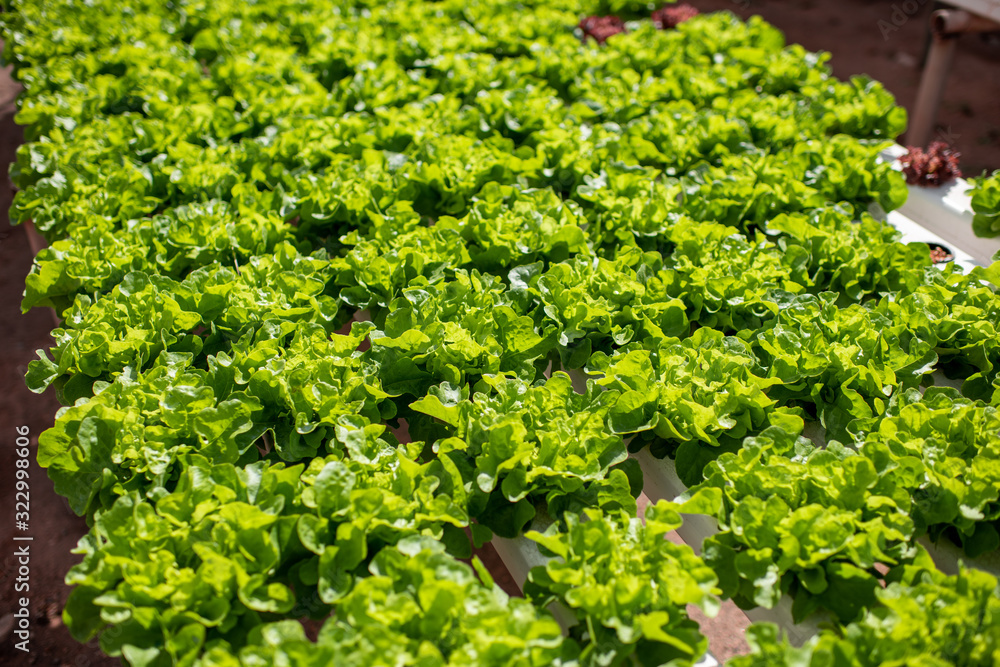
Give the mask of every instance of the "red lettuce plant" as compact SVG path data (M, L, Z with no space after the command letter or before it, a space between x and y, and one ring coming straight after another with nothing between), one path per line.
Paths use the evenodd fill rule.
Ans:
M590 16L581 20L579 27L582 32L584 42L589 37L595 39L598 44L604 44L609 37L621 33L625 31L625 26L623 20L617 16Z
M680 4L672 6L666 6L654 11L651 17L653 22L660 29L669 29L674 28L681 23L692 18L700 13L696 8L688 4Z
M909 147L909 152L900 159L908 185L939 186L962 175L958 163L961 154L942 141L937 141L932 143L926 151L917 147Z

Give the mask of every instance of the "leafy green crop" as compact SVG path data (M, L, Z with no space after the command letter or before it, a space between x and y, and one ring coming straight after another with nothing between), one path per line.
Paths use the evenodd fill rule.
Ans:
M736 447L745 435L765 429L770 423L799 418L787 411L775 409L775 403L764 391L773 383L753 373L754 359L746 343L734 337L725 337L719 332L705 328L686 339L663 339L652 351L634 345L609 358L599 353L592 358L590 368L606 376L596 382L616 391L617 399L608 416L608 426L613 433L639 434L639 441L664 442L675 449L680 477L690 483L699 480L704 462L701 458L702 445L707 444L714 450Z
M525 589L526 595L541 606L558 601L574 613L578 622L569 632L585 646L580 659L583 665L625 665L691 664L707 649L707 642L687 615L686 606L693 605L712 615L718 610L714 573L685 545L677 545L665 539L666 534L682 525L680 516L663 501L647 509L644 521L623 513L604 514L591 509L581 516L567 514L565 532L554 525L543 534L532 532L526 535L556 557L545 566L531 569Z
M562 372L533 387L517 379L486 375L473 396L446 383L432 390L423 398L411 404L411 409L432 417L451 428L426 428L430 433L439 430L440 437L431 445L438 456L452 459L476 484L470 491L471 513L485 526L505 537L517 537L534 514L534 503L543 502L557 515L569 509L592 506L635 513L635 498L640 489L629 480L638 474L633 462L627 460L627 450L621 437L606 431L605 423L614 395L591 387L584 396L574 392L570 378ZM413 435L423 435L420 421L411 420Z
M973 185L971 206L974 212L973 229L976 235L982 237L994 237L1000 234L1000 172L995 172L990 176L984 174L980 179L973 179Z
M997 550L1000 546L996 523L1000 515L1000 418L994 408L959 397L953 388L929 388L922 396L914 389L895 396L878 427L866 435L859 451L878 465L897 465L904 474L899 478L914 501L909 511L918 533L929 532L934 538L944 533L963 545L967 554L973 557Z
M893 566L914 558L917 536L949 534L957 538L972 557L1000 548L995 525L1000 468L997 463L997 417L994 409L960 398L954 389L931 388L923 395L913 389L895 396L877 427L852 449L834 441L822 449L783 430L771 429L745 441L738 453L725 453L705 467L705 481L691 489L683 510L716 516L720 532L704 542L704 558L719 573L720 587L742 605L773 607L783 592L794 596L793 613L801 619L819 607L830 610L846 623L871 604L881 576L875 565Z
M64 614L71 632L83 641L100 632L102 650L113 656L122 654L133 664L190 664L203 650L220 645L237 645L260 623L294 612L319 616L354 590L354 580L371 555L409 535L446 536L450 530L467 524L461 482L455 470L436 463L420 466L401 452L387 452L378 463L364 464L334 456L313 459L308 467L259 464L239 467L191 456L173 491L158 486L147 501L135 493L119 498L110 509L96 513L94 528L76 550L85 557L66 577L75 587Z
M33 222L49 242L27 277L23 308L51 306L62 321L26 377L35 392L53 387L65 407L39 441L39 460L72 508L92 521L65 618L77 637L100 635L104 650L132 665L385 664L691 664L706 647L684 606L713 606L716 589L748 607L792 594L797 617L825 607L843 621L889 617L900 564L921 563L914 538L956 539L971 556L997 549L996 406L1000 405L1000 272L932 267L925 246L904 244L880 218L906 199L904 179L878 156L905 127L905 113L877 81L833 78L826 54L809 53L763 21L719 11L659 30L645 4L631 1L203 0L15 0L3 16L4 56L24 86L16 118L27 130L10 175L17 188L10 219ZM628 453L644 447L675 458L678 474L693 488L685 508L720 520L702 560L661 538L680 521L670 504L651 508L645 528L635 518L642 474ZM507 600L484 572L456 562L491 536L518 537L540 510L556 521L539 543L557 558L532 574L530 600ZM625 30L602 42L579 39L581 18L620 13ZM557 599L581 621L565 638L542 606ZM814 419L825 428L825 450L796 436ZM293 618L330 616L315 642ZM937 370L962 383L962 395L931 387ZM974 198L979 223L990 207L985 180ZM927 653L950 651L928 632ZM577 385L562 370L591 376Z
M720 588L744 607L774 607L784 592L794 596L793 614L800 620L819 608L828 609L846 623L874 602L880 578L876 564L894 565L912 557L913 522L907 515L909 496L894 479L906 473L892 465L876 466L871 460L834 443L820 450L782 430L774 429L748 441L737 454L725 454L707 466L705 482L689 491L690 497L680 509L717 516L720 532L704 541L703 556L719 575Z
M801 648L792 647L780 638L778 629L771 624L754 625L747 631L752 654L728 661L732 667L841 665L855 667L882 665L984 666L996 664L1000 657L1000 590L995 576L963 567L957 576L946 577L936 572L926 556L920 567L907 568L898 580L877 591L880 605L849 625L823 631Z
M301 624L291 619L262 626L251 633L238 651L224 644L215 644L194 664L198 667L235 667L261 664L328 665L334 663L353 666L437 665L524 666L575 665L579 648L572 639L564 639L554 618L522 599L509 597L494 585L484 566L475 558L472 568L446 554L441 544L423 536L412 536L380 551L369 566L369 573L339 602L335 615L325 622L315 643L308 640Z
M206 266L191 273L181 282L153 273L129 272L109 294L96 300L81 294L65 314L64 327L52 332L57 344L51 349L55 360L42 359L32 363L28 375L29 387L39 393L57 379L75 381L77 388L69 400L86 394L86 383L107 379L129 367L137 371L152 363L161 352L199 354L206 348L224 349L227 342L253 333L271 322L276 326L317 323L331 331L336 329L339 306L335 300L324 294L324 274L330 263L319 258L303 257L289 244L284 244L271 255L252 257L244 267Z
M353 353L368 330L359 326L354 335L328 337L322 327L282 328L276 324L238 341L230 352L208 357L208 369L197 368L190 353L163 354L155 367L143 373L126 372L111 383L97 383L97 395L61 411L54 426L39 437L39 462L47 467L58 491L68 498L73 509L80 514L113 504L114 497L132 489L144 493L149 486L168 484L181 469L178 459L187 452L197 452L217 463L251 462L261 456L258 448L270 447L281 460L298 461L326 451L328 442L338 450L345 447L355 459L372 460L391 447L377 438L386 428L379 423L384 409L391 416L393 404L379 402L387 396L378 381Z

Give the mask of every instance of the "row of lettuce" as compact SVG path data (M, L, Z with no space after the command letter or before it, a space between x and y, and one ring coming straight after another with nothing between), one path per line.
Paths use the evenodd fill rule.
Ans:
M602 45L582 43L572 30L583 15L623 12L642 18L645 7L582 2L253 2L20 2L4 18L8 60L25 86L18 117L29 141L18 151L14 220L32 220L50 242L26 280L24 307L52 306L61 318L52 347L28 368L31 389L55 388L66 406L39 440L38 457L62 495L93 525L66 580L75 586L64 615L71 632L132 665L690 665L708 646L686 606L713 612L720 596L766 608L791 595L797 619L825 611L834 624L803 648L789 647L766 625L751 634L753 653L734 664L874 665L898 659L987 666L1000 658L997 580L971 569L949 578L935 569L917 538L954 539L972 556L998 550L1000 510L1000 264L970 274L932 268L927 247L901 244L880 218L906 198L904 180L877 156L905 126L905 114L875 81L833 79L821 56L788 46L775 28L724 13L694 17L667 31L640 19ZM495 536L522 536L540 511L557 520L544 534L527 532L553 560L531 572L523 600L505 596L471 552ZM680 504L661 502L636 519L642 474L629 453L646 447L672 459L691 492ZM699 556L662 538L681 523L679 510L715 517L720 528ZM578 621L565 633L545 608L557 601ZM819 421L830 445L800 437L806 424ZM932 386L940 372L961 381L962 391ZM560 370L593 376L581 393Z

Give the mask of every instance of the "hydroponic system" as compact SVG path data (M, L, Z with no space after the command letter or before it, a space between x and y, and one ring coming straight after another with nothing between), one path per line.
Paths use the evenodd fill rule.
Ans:
M37 460L90 528L66 581L74 587L63 616L74 636L133 666L691 665L712 659L689 605L710 614L727 598L763 621L748 632L752 652L731 665L1000 665L1000 600L995 566L1000 542L1000 264L933 255L890 224L909 189L891 150L907 116L877 81L834 79L822 54L808 53L761 20L623 0L330 1L326 0L22 0L3 16L6 60L25 87L18 116L27 137L13 168L15 222L32 222L48 241L26 281L24 308L52 307L61 323L26 375L33 391L55 388L65 406L38 441ZM971 186L976 233L999 233L1000 185L994 175ZM472 551L491 541L523 587L524 597L507 597ZM941 176L944 162L926 159L920 178ZM643 491L654 501L641 518L636 501ZM663 539L677 529L688 545Z

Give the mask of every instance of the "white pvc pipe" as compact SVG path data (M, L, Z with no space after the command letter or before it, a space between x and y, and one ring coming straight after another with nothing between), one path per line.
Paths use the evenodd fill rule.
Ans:
M988 553L973 559L966 556L960 547L944 537L935 543L931 541L925 536L917 541L926 548L935 564L944 573L950 575L957 575L959 561L967 567L983 571L1000 578L1000 550Z

